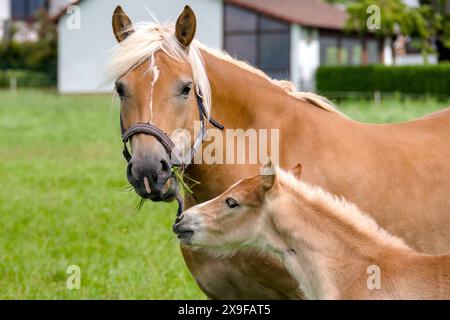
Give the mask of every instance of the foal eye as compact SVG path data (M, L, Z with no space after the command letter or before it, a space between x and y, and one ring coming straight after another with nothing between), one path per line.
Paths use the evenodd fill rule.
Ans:
M232 209L238 207L239 205L239 204L235 199L231 198L227 198L225 201L228 207Z

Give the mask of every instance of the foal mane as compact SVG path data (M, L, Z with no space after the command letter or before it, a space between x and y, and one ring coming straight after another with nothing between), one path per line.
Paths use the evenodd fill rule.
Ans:
M296 198L302 198L315 207L324 209L322 214L329 214L345 224L351 226L356 230L376 241L378 243L387 245L391 247L406 249L411 249L402 239L392 235L384 229L371 217L363 212L354 204L347 201L342 197L338 197L329 193L320 187L311 185L299 180L293 175L277 167L276 172L276 178L283 188L282 192L293 193ZM276 207L282 207L278 202Z
M170 24L162 25L151 22L143 22L132 25L133 32L123 41L115 46L111 51L111 55L107 64L106 75L106 80L110 82L120 78L132 71L138 66L149 59L152 60L156 51L162 50L172 58L179 61L188 62L191 66L197 93L203 97L205 107L209 116L211 107L211 90L204 63L201 53L203 51L212 55L217 58L228 62L254 74L268 81L272 84L282 89L291 96L301 101L307 102L328 112L334 113L347 118L343 113L338 110L333 104L324 97L308 92L301 92L297 91L294 84L286 80L276 80L271 78L262 71L252 66L246 62L235 59L223 51L210 48L195 40L190 45L189 50L186 50L178 41L175 36L174 28L174 24Z

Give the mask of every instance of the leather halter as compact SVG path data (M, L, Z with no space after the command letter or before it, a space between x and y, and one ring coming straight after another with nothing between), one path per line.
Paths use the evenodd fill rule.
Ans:
M129 151L126 144L134 134L143 133L155 137L163 146L169 156L171 156L175 166L180 166L185 170L186 162L179 158L178 154L173 151L175 145L167 133L150 123L138 123L134 124L127 129L125 129L123 124L122 115L120 115L120 123L121 127L122 141L124 143L123 156L129 163L132 157ZM193 158L205 137L206 128L205 123L205 119L207 116L202 97L198 93L196 96L200 122L200 131L197 136L191 151L191 156L189 160ZM208 121L215 127L221 130L225 127L213 119L214 118L209 117Z
M127 129L126 130L123 124L122 114L120 114L120 121L123 146L123 155L128 163L131 161L132 156L127 147L127 143L133 135L141 133L155 137L163 146L173 162L173 166L179 166L183 172L189 163L193 158L201 144L203 143L206 133L205 118L215 127L221 130L225 127L210 117L207 116L202 97L197 92L196 96L200 123L200 132L198 133L191 150L190 158L185 161L178 156L177 152L173 152L175 145L167 133L150 123L138 123L134 124ZM183 207L183 203L181 197L177 195L177 199L179 206L177 216L181 214Z

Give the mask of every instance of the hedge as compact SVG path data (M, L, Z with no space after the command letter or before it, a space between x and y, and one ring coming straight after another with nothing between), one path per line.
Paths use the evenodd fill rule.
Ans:
M401 66L387 66L381 65L359 66L322 66L317 70L316 81L317 91L322 93L343 92L373 92L377 91L390 93L397 92L411 94L428 94L440 96L450 96L450 62L445 64L429 65Z
M11 84L11 79L15 77L17 85L17 88L30 87L50 87L56 85L55 81L52 76L46 73L42 72L23 70L9 70L1 71L0 69L0 88L9 88Z

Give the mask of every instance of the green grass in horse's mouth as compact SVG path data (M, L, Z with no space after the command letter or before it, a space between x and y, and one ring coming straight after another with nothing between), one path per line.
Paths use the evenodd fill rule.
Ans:
M172 167L172 170L173 176L178 184L181 195L185 195L186 193L193 194L192 188L201 183L191 178L187 175L178 167Z

